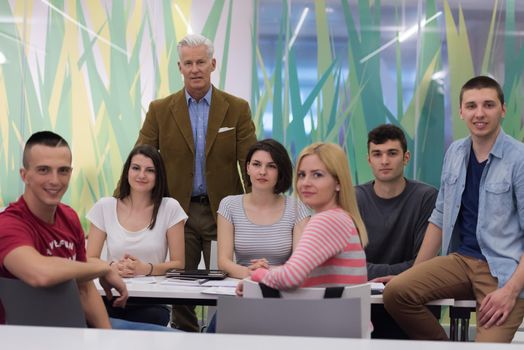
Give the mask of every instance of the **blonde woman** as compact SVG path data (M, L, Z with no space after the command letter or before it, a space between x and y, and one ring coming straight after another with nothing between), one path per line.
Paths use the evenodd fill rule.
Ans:
M366 259L363 247L367 242L367 233L358 209L347 157L340 146L327 143L315 143L305 148L299 155L295 181L295 187L301 201L315 211L305 228L301 239L289 260L283 266L269 270L261 267L250 274L253 280L277 289L290 289L301 287L344 285L366 283L367 279ZM242 294L242 285L237 288L238 293Z

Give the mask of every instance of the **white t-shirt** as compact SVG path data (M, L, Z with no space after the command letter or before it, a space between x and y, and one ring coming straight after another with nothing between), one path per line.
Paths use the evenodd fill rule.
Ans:
M174 198L164 197L158 211L156 223L152 230L147 227L139 231L132 232L127 230L119 224L117 213L117 199L113 197L104 197L97 202L86 215L87 219L100 230L106 232L106 237L108 261L116 261L120 259L127 253L132 255L145 262L149 262L155 264L163 262L166 260L168 248L167 241L167 230L181 221L185 221L188 217L178 202Z

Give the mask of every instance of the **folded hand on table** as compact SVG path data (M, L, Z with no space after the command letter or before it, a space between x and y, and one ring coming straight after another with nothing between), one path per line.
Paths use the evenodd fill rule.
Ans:
M117 270L120 276L125 277L133 277L141 275L147 275L151 269L151 265L143 262L139 259L129 254L125 254L123 258L113 264L113 265L117 264L116 265Z
M253 271L259 268L264 268L269 269L269 264L267 260L268 259L263 258L259 259L250 259L251 265L247 266L250 271Z

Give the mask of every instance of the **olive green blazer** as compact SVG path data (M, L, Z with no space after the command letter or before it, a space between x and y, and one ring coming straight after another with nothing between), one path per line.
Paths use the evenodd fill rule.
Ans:
M246 183L245 160L249 147L256 142L255 129L248 103L244 100L219 90L213 86L208 122L205 151L206 155L205 174L208 194L212 211L215 217L221 199L228 195L244 193L244 189L239 172L240 168L244 183ZM168 97L151 102L136 144L149 144L157 148L162 155L166 168L169 191L172 197L178 200L185 211L188 212L192 190L195 165L195 148L191 124L184 88Z

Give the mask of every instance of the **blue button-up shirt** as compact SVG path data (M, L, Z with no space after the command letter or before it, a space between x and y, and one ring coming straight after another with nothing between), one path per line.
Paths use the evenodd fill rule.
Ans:
M492 275L497 278L499 288L505 285L514 272L524 251L524 144L507 135L501 130L490 153L480 181L478 217L476 234L482 254L485 256ZM468 159L470 155L472 142L470 137L453 142L446 153L442 172L441 185L434 210L429 221L442 229L443 233L442 248L443 253L455 252L460 244L460 232L455 227L465 185ZM519 296L524 299L524 290Z
M208 119L211 101L212 91L212 86L203 98L198 101L191 97L186 90L185 94L188 106L189 114L191 122L195 149L195 163L193 187L192 192L192 196L207 194L207 188L205 174L205 148L208 123Z

